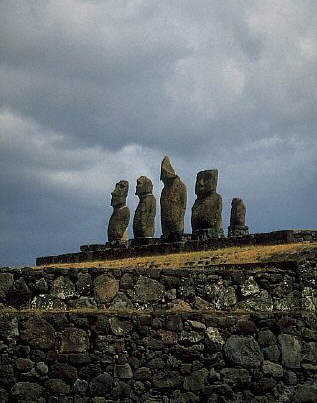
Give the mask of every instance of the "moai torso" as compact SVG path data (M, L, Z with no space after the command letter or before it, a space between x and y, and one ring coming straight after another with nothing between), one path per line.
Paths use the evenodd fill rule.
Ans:
M182 236L184 231L184 216L186 208L187 198L187 191L185 185L176 174L169 161L168 157L164 157L161 168L161 179L164 183L164 187L162 191L160 200L161 210L161 219L162 233L164 238L174 235L178 236Z
M151 180L143 176L137 180L136 195L138 195L140 199L139 203L135 212L133 223L133 228L134 238L152 238L154 235L154 223L156 212L156 202L155 198L152 193L153 187Z
M191 221L192 229L195 230L213 228L217 230L223 230L222 219L222 197L218 193L214 192L211 195L204 199L200 200L196 200L193 206L192 211Z
M195 191L197 198L192 208L191 225L194 234L205 231L207 237L223 237L222 212L222 198L216 191L218 172L217 170L206 170L198 173L196 180Z
M128 188L129 186L127 181L121 181L116 184L114 191L112 193L112 197L111 204L114 210L112 215L109 221L108 228L108 242L119 241L128 241L128 226L130 217L130 213L129 209L126 205L126 199L128 192Z
M130 212L128 206L123 207L115 210L114 211L109 221L108 230L108 242L117 241L128 241L128 227L130 216Z

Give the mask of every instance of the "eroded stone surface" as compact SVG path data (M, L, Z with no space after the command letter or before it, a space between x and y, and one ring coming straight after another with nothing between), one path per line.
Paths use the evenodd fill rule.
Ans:
M75 287L71 280L67 277L63 276L60 276L54 280L51 293L52 296L63 300L68 299L72 297L76 294L75 289Z
M183 341L187 341L191 343L197 343L204 339L204 334L200 332L192 331L182 331L180 335L180 336L179 340L185 342Z
M109 309L114 310L121 311L125 311L130 309L134 306L133 305L131 301L124 293L120 292L118 292L118 293L114 298L112 301L110 307L109 305Z
M212 327L208 327L206 330L207 336L210 341L215 344L221 347L223 346L224 342L224 341L218 329L219 328Z
M133 373L131 367L128 363L120 365L115 365L114 370L114 376L119 378L122 379L130 379L133 377Z
M60 299L54 297L49 294L41 294L39 295L34 297L32 301L31 302L31 309L52 310L66 310L66 306L65 302L60 300Z
M310 287L304 287L302 293L302 302L301 300L302 309L305 310L315 312L317 309L317 292L312 289L314 288Z
M76 367L72 366L67 363L57 363L53 365L52 365L50 369L50 375L52 378L56 378L61 379L66 382L74 382L77 378L78 375Z
M276 363L270 361L266 361L266 359L263 363L263 373L267 375L270 375L276 378L279 378L283 376L283 367L280 365Z
M113 277L109 275L105 274L103 274L99 276L94 280L94 292L96 297L99 302L104 303L110 303L117 294L119 289L119 284L117 280Z
M240 304L241 309L256 311L262 311L269 312L273 310L274 304L273 306L273 301L267 290L260 290L258 294L251 296Z
M8 273L0 273L0 298L5 298L8 290L12 287L14 280L14 278L12 274Z
M299 385L297 388L295 393L293 397L293 402L296 403L313 403L317 402L317 388L316 384L307 384L305 385Z
M42 386L36 383L32 382L19 382L14 385L11 392L11 395L19 401L26 401L33 402L37 401L40 397L41 396L44 389Z
M176 174L170 163L169 158L165 156L161 165L161 179L164 183L164 187L162 191L160 200L161 210L161 224L163 237L167 239L174 239L176 240L182 237L184 230L184 217L187 201L187 191L185 185Z
M136 194L139 198L139 203L136 209L133 222L133 228L134 238L150 238L154 236L154 223L156 212L156 202L155 198L152 193L153 189L153 185L151 180L145 176L141 176L137 181Z
M205 230L210 230L209 233L211 238L216 238L223 237L222 214L222 198L216 191L218 176L218 170L206 170L198 173L196 180L195 191L197 198L192 208L191 223L194 236L199 239L200 237L200 231Z
M91 393L94 395L98 395L100 396L111 393L113 384L113 380L111 376L111 375L106 372L103 373L97 376L92 379L89 386L90 386Z
M221 371L224 381L230 385L241 385L246 383L249 382L250 378L250 374L249 374L248 370L241 368L225 368L221 370Z
M0 371L0 384L5 387L8 386L12 385L15 381L16 380L14 376L14 369L12 365L4 362L5 361L1 360Z
M246 367L254 368L258 367L262 364L263 360L263 355L259 346L253 337L236 336L234 335L229 337L224 347L225 354L229 358L236 364Z
M149 302L160 301L164 294L165 287L159 282L157 281L144 276L140 276L134 288L135 289L135 293L138 299L142 302Z
M218 297L216 303L216 308L221 310L222 309L226 309L236 304L237 300L235 291L234 287L230 286L228 287L220 287L219 290Z
M149 368L145 367L141 367L137 369L136 370L134 374L135 379L141 380L143 381L148 380L152 378L152 372Z
M193 329L202 330L206 330L206 325L203 323L196 321L189 320L188 322L191 326Z
M20 278L16 279L13 284L10 288L7 293L7 297L9 305L17 309L21 309L21 307L26 308L28 308L29 304L31 300L32 293L29 287L24 278Z
M16 366L19 371L24 372L28 371L29 370L34 366L34 362L31 359L27 358L18 358L16 361Z
M74 382L73 388L75 392L76 393L80 393L78 394L83 395L85 394L87 390L89 385L87 381L86 380L76 379L75 384Z
M230 225L228 228L228 237L236 237L248 235L248 228L245 224L246 207L242 199L240 198L234 198L232 199L231 208Z
M301 361L301 345L296 337L288 334L280 334L278 337L278 341L281 347L282 357L282 362L285 367L290 368L299 368Z
M271 330L267 329L268 330L262 330L258 332L258 343L262 346L270 346L276 344L277 339L273 332Z
M116 184L114 191L110 194L112 194L111 205L114 210L112 215L110 218L108 226L108 242L119 241L128 241L128 233L127 231L130 218L130 211L126 204L126 199L128 194L129 184L126 180L122 180Z
M8 402L9 393L6 390L2 388L0 388L0 401L3 402Z
M34 316L29 318L24 324L24 328L21 332L21 339L27 342L33 347L37 348L46 349L52 348L55 344L55 332L53 327L43 318Z
M279 361L281 354L279 347L276 345L271 345L271 346L263 348L262 351L264 355L264 358L270 361L276 362Z
M61 340L60 353L79 353L83 352L87 350L89 346L89 341L87 333L84 330L75 328L65 328L61 333Z
M195 371L190 375L186 377L185 377L183 386L185 390L195 392L199 391L204 389L205 385L205 380L208 376L208 372L205 368L200 370Z
M48 291L48 286L47 282L44 278L40 278L42 279L37 280L35 284L35 289L39 291L40 292L44 292Z
M176 333L172 331L168 330L159 330L158 332L161 337L164 344L171 345L175 344L177 341L178 337Z
M36 369L39 374L42 375L47 375L47 374L49 370L48 366L43 362L38 362L36 365Z
M128 334L132 329L132 325L129 321L125 320L120 320L119 318L115 317L109 319L111 329L114 334L118 336L122 336Z
M58 379L52 378L54 379L50 379L47 381L45 383L46 388L50 391L52 395L57 394L66 394L66 395L70 393L70 386L66 383L60 379Z
M161 388L167 389L174 388L183 383L183 379L179 374L178 372L174 371L170 371L162 372L164 371L159 371L154 374L153 379L153 383L156 387Z
M123 289L128 289L132 288L134 284L133 280L133 276L129 273L124 273L121 278L120 281L120 288Z
M17 317L13 317L9 315L0 315L0 336L4 339L8 338L9 339L11 338L19 335L18 319Z
M250 276L241 286L241 291L242 295L246 296L258 294L260 290L260 289L258 285L253 276Z
M89 294L91 288L92 282L90 274L86 273L80 273L78 277L78 279L76 283L76 289L78 293L82 295L86 295Z

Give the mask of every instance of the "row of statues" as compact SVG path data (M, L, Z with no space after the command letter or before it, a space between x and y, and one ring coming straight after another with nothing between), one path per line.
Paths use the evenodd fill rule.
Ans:
M201 171L197 175L195 189L196 199L192 209L191 221L192 229L192 239L204 240L224 237L222 221L222 198L216 191L218 176L218 169ZM174 170L168 157L164 156L161 166L161 179L164 185L160 198L161 216L162 238L168 241L176 241L181 240L184 234L184 218L187 201L187 192L186 187ZM153 195L153 185L151 180L144 175L137 179L136 194L139 198L139 203L136 209L133 221L133 229L134 239L138 240L154 238L154 224L156 212L156 201ZM110 243L128 241L128 226L130 219L130 212L126 204L129 187L129 182L122 180L116 184L112 194L111 205L113 209L113 213L109 221L108 230L108 239ZM235 197L232 201L230 224L228 231L228 237L248 235L248 228L245 224L246 209L242 199Z

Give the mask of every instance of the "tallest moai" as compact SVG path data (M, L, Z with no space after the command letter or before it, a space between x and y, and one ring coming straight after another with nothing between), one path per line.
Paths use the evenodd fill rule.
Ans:
M160 200L161 210L161 215L162 237L169 240L177 240L181 239L184 232L184 216L186 208L187 198L187 192L185 184L181 181L179 177L175 172L167 156L165 156L162 161L161 168L161 176L160 178L164 184L164 187L162 191Z

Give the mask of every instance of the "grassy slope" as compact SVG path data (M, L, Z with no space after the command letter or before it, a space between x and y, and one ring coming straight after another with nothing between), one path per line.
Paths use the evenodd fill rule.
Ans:
M227 263L231 263L235 264L242 263L260 262L290 260L294 260L309 253L317 253L317 243L295 243L297 244L273 245L266 245L235 247L214 250L193 252L189 253L182 253L158 256L118 259L114 260L94 261L80 263L62 264L55 264L54 267L76 267L80 268L89 267L123 268L146 267L144 268L163 267L175 268L184 267L202 267L214 264Z

